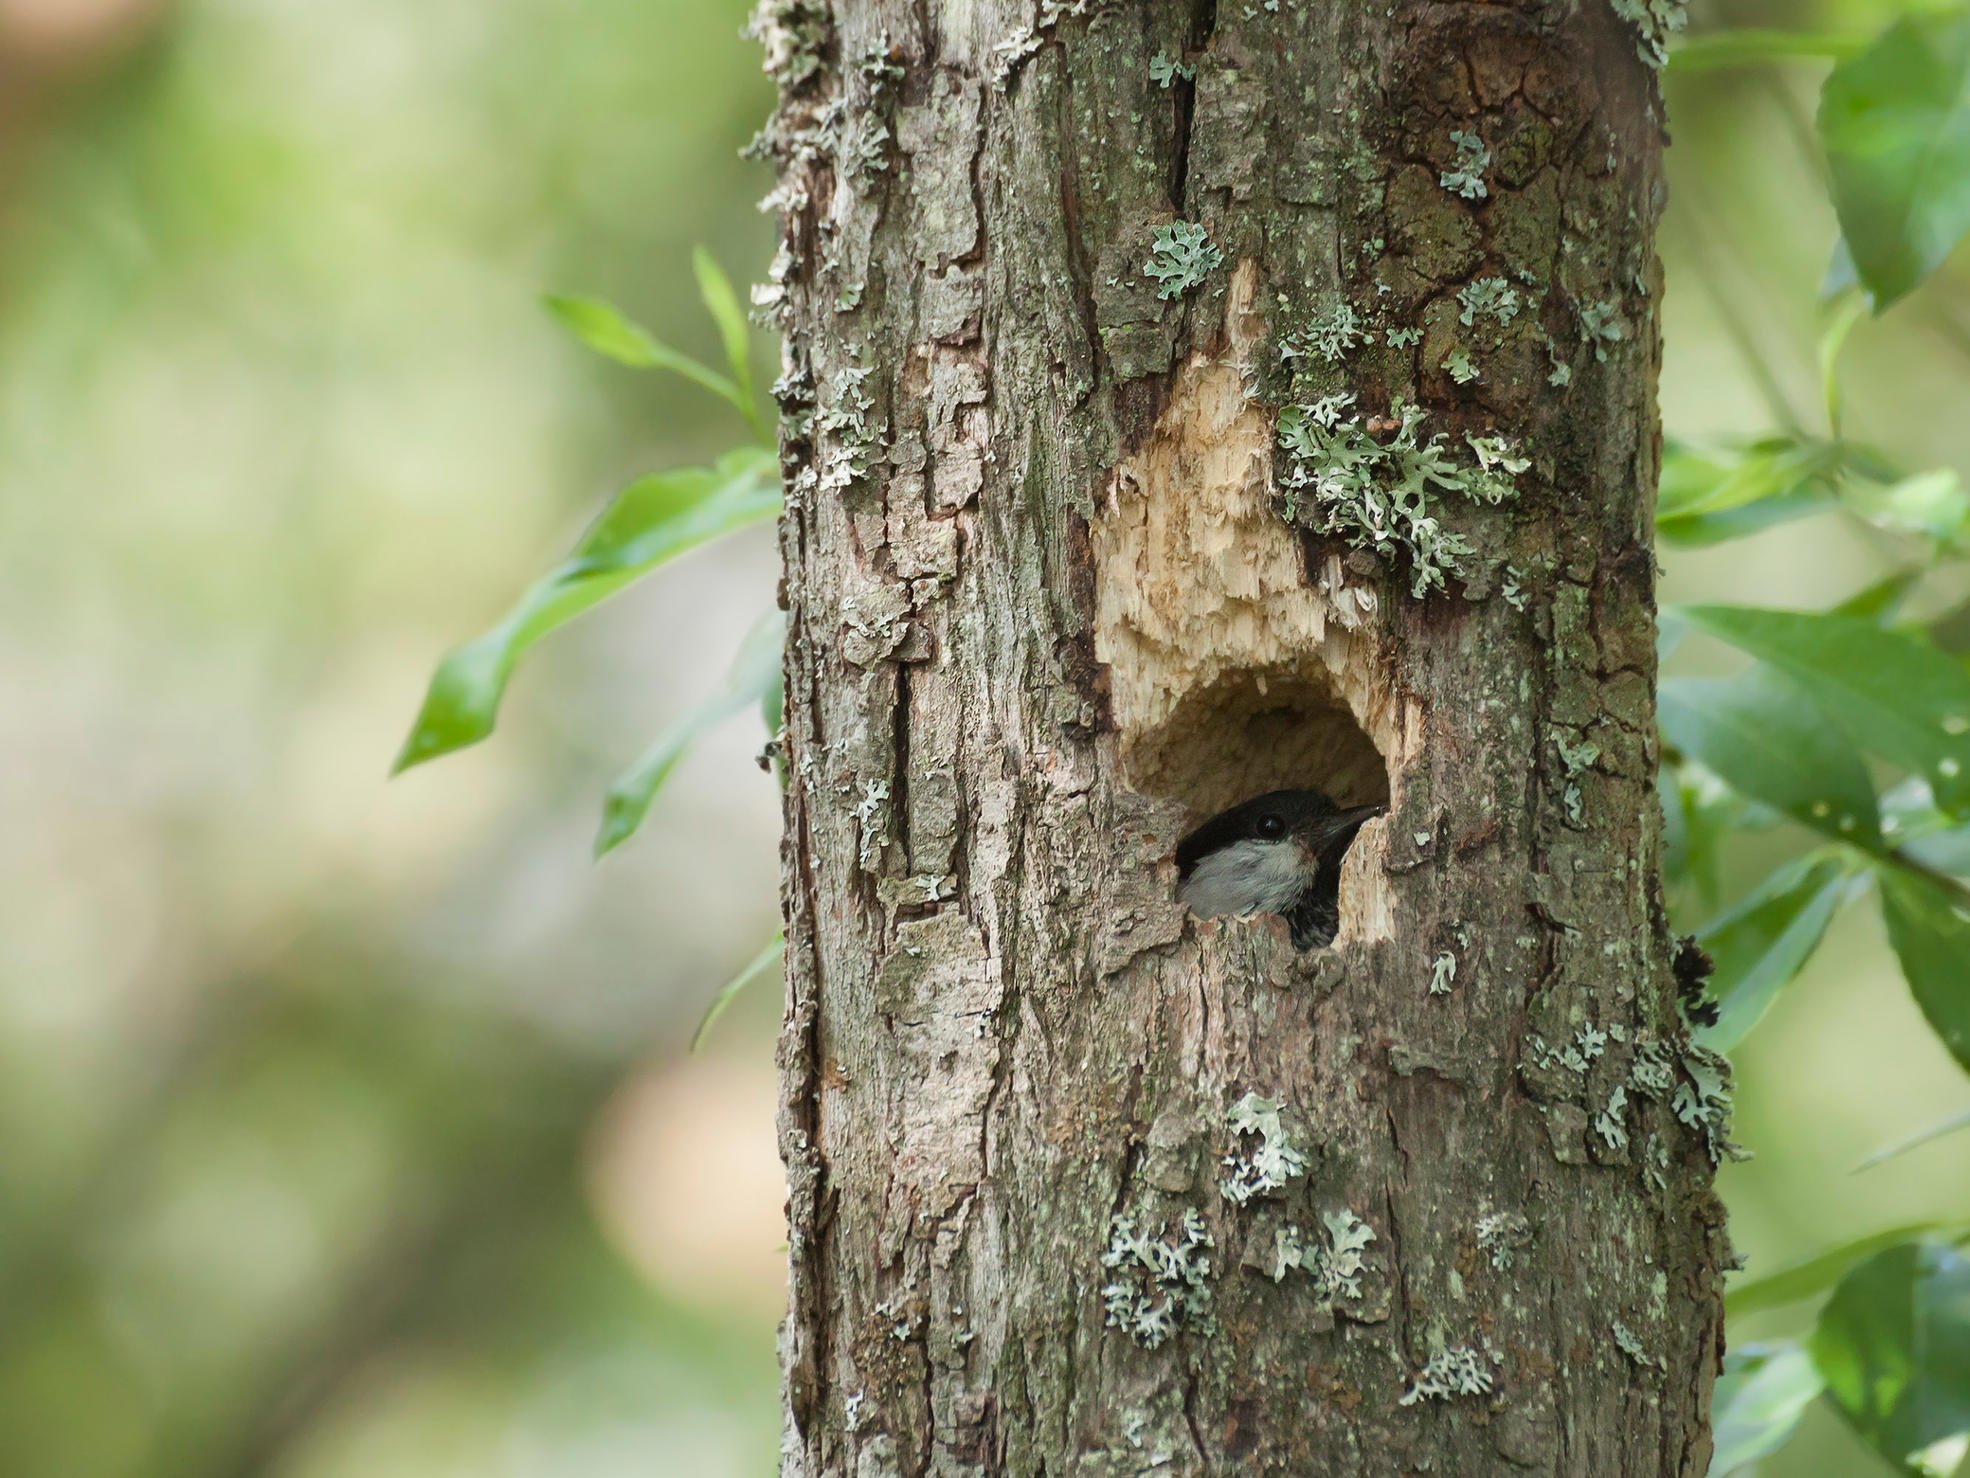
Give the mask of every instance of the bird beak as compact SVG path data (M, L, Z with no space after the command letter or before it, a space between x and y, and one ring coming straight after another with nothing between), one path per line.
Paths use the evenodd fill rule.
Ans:
M1387 807L1382 804L1372 804L1344 810L1323 818L1318 822L1317 839L1324 847L1349 841L1367 820L1386 814Z

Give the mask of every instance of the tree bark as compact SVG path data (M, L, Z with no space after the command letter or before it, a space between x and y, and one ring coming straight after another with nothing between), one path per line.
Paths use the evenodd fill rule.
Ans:
M784 330L787 984L781 1134L790 1179L785 1474L1703 1474L1720 1333L1721 1215L1709 1184L1728 1143L1722 1064L1688 1045L1658 883L1653 566L1661 120L1646 38L1604 0L1075 0L768 0L755 20L782 98L762 145L779 160L783 248L758 301ZM1281 785L1390 804L1349 853L1336 945L1300 954L1277 919L1194 920L1174 901L1174 841L1215 809ZM1412 451L1441 476L1326 485L1348 457L1336 436ZM1376 489L1421 489L1378 527Z

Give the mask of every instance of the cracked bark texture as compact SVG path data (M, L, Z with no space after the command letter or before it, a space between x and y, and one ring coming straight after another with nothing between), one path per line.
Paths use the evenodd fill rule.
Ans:
M1671 1107L1686 1072L1659 886L1650 510L1657 458L1659 99L1633 33L1602 1L1228 0L767 0L756 22L783 101L761 144L779 163L783 247L758 302L786 333L785 414L787 1012L780 1051L790 1227L785 1474L1702 1474L1721 1327L1713 1147ZM1413 398L1461 455L1464 433L1503 433L1532 459L1513 504L1442 509L1476 549L1447 591L1412 598L1408 571L1294 529L1280 516L1273 469L1283 336L1345 300L1371 331L1332 371L1369 413ZM1276 920L1200 922L1176 905L1171 850L1183 829L1221 806L1282 783L1391 803L1349 854L1336 947L1299 955ZM1188 1209L1210 1240L1204 1295L1153 1348L1107 1320L1106 1286L1167 1302L1141 1265L1103 1266L1121 1216L1172 1245ZM1274 1102L1301 1166L1241 1203L1220 1187L1259 1141L1226 1118L1248 1092ZM1200 221L1224 260L1174 301L1144 272L1157 226ZM1373 1232L1352 1277L1280 1257L1353 1220ZM1458 291L1493 275L1513 286L1516 314L1466 325ZM1443 184L1459 162L1453 130L1483 140L1482 197ZM1442 366L1463 345L1480 373L1462 384Z

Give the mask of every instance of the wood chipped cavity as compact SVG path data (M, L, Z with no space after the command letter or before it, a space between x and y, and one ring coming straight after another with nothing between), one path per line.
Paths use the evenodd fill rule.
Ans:
M1245 393L1246 370L1266 327L1254 310L1256 266L1247 260L1233 272L1225 351L1218 356L1194 355L1175 374L1167 404L1148 439L1117 463L1089 532L1096 579L1095 653L1108 668L1124 772L1132 789L1181 802L1193 819L1280 786L1317 786L1348 802L1387 801L1390 775L1414 757L1422 727L1408 723L1374 635L1363 623L1350 630L1342 612L1359 621L1343 571L1320 564L1328 583L1309 581L1298 534L1274 511L1271 482L1272 412ZM1361 882L1379 876L1380 823L1371 822L1350 859ZM1371 935L1386 932L1386 908L1356 909Z

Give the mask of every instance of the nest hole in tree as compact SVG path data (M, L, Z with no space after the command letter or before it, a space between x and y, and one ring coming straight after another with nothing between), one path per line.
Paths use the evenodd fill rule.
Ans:
M1179 698L1164 722L1124 743L1124 764L1132 789L1181 805L1184 833L1231 806L1278 789L1310 789L1324 792L1339 808L1391 803L1392 773L1384 755L1339 692L1334 677L1316 656L1303 660L1229 672ZM1389 932L1381 882L1386 820L1376 817L1357 836L1342 867L1339 942L1349 938L1382 937Z

